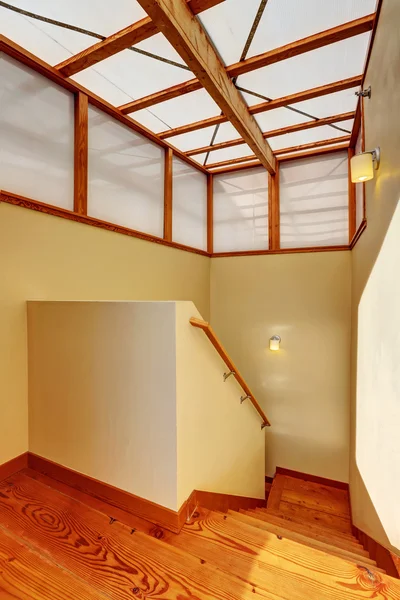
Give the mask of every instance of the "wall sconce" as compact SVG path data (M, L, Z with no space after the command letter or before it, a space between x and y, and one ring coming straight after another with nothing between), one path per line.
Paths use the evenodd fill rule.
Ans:
M269 341L269 349L272 351L278 351L280 348L281 337L277 335L275 335L271 337Z
M380 161L380 148L378 147L370 152L366 152L353 156L350 161L351 177L352 183L358 183L367 181L373 179L374 175L374 168L376 171L379 167Z

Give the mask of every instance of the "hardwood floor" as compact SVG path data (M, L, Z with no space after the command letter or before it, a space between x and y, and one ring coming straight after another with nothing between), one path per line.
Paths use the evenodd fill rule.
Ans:
M384 574L344 524L350 519L347 492L278 475L272 484L267 508L228 513L199 509L178 536L140 518L132 517L129 523L119 522L119 509L28 469L0 482L0 600L95 600L155 599L166 600L302 600L359 600L369 598L391 600L400 600L400 581Z

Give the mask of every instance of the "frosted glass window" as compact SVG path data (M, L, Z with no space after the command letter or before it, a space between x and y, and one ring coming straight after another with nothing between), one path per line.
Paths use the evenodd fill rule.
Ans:
M173 241L189 246L205 250L207 249L207 176L190 165L174 156L173 161L173 197L172 206Z
M73 95L27 67L3 54L0 58L1 103L0 110L0 130L1 148L0 171L0 188L7 191L66 209L73 210L74 173L74 100Z
M282 248L291 248L348 244L348 155L347 150L339 152L282 163L280 170L280 231Z
M356 230L358 229L364 217L364 205L365 183L355 183L356 199ZM355 148L355 154L359 154L363 151L362 144L362 132L360 126L360 129Z
M214 252L222 252L257 250L268 249L268 173L263 167L257 168L214 176Z
M163 237L164 170L164 150L99 110L89 107L89 127L88 214L93 217L129 228L157 236Z

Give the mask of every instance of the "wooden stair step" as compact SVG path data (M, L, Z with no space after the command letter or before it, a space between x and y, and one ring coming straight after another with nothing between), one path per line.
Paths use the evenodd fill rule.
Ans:
M312 524L316 524L328 529L332 529L333 531L351 535L352 533L351 522L350 518L347 518L340 515L336 515L317 510L316 510L281 500L280 504L279 511L295 518Z
M261 595L271 593L289 600L303 600L310 598L321 600L354 600L369 597L400 600L400 582L370 567L359 566L342 559L287 539L280 539L275 535L235 521L228 516L211 513L204 519L195 519L184 527L179 535L170 534L168 542L178 548L182 548L196 556L217 566L222 570L234 573L242 580L251 583Z
M364 550L361 544L355 538L349 539L337 536L322 529L298 523L278 514L274 514L269 512L263 512L252 510L245 511L241 510L240 512L261 520L282 526L288 529L309 537L334 545L340 548L346 549L356 552L361 555L368 556L368 552Z
M70 600L74 598L81 600L106 600L111 598L96 591L76 577L65 571L50 561L43 558L0 527L0 599L5 600L27 599L32 600Z
M117 521L113 522L105 515L72 498L58 492L29 477L17 474L0 484L0 523L32 546L43 555L49 557L75 576L83 580L94 589L99 597L103 594L115 600L152 597L162 600L182 600L190 597L197 600L258 600L259 596L252 585L220 570L183 551L146 534L132 530ZM262 596L275 600L281 597L263 592Z
M330 494L320 486L316 489L309 488L301 485L302 480L294 480L300 483L296 488L286 487L292 483L286 477L284 488L281 497L281 502L286 502L306 508L331 514L345 518L350 519L350 509L349 500L347 494L338 495L331 492Z
M264 509L253 509L262 514L270 514L279 516L279 517L291 522L297 523L305 527L310 527L341 539L351 542L356 542L357 540L353 535L351 530L345 532L341 531L334 527L329 527L324 521L318 520L310 520L304 517L300 509L289 513L281 510L277 511L268 509Z
M246 524L269 532L282 537L287 538L302 544L342 558L363 566L371 566L376 570L383 572L385 571L377 567L376 562L366 556L362 556L347 550L341 549L335 546L309 537L289 530L285 528L258 519L239 512L229 510L227 515L231 518L237 520Z

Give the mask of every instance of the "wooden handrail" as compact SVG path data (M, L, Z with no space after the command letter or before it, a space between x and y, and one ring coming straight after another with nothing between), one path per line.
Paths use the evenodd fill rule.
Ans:
M232 372L235 378L238 382L263 420L261 427L262 429L267 426L271 425L265 414L256 400L247 384L217 337L209 323L199 318L193 317L189 319L192 326L202 329L205 333L227 366L230 372Z

